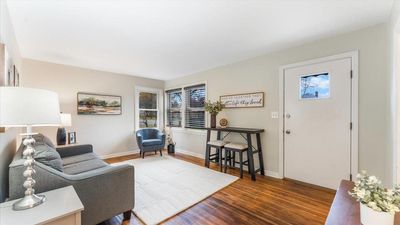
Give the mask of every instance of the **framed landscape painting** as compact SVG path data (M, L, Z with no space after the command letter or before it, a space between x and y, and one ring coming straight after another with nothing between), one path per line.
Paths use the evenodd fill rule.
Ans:
M122 96L94 94L78 92L77 96L77 110L79 115L122 115Z

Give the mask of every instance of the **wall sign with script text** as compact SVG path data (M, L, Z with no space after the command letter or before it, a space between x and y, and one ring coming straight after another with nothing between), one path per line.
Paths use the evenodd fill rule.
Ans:
M264 107L264 92L257 92L255 93L248 93L242 94L228 95L220 96L220 100L225 106L225 108L249 108Z

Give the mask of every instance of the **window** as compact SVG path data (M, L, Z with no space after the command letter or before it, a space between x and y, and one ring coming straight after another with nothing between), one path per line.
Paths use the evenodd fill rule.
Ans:
M301 76L300 79L300 99L318 99L329 98L330 96L330 75L327 73L319 73L321 74L305 75Z
M200 84L202 85L198 85L184 88L185 92L185 127L188 128L201 128L205 127L205 107L204 109L205 102L205 84Z
M183 104L182 97L182 89L173 89L175 90L170 90L166 91L166 95L167 99L166 101L167 107L167 116L166 114L167 120L167 126L174 127L182 127L182 102Z
M147 128L159 128L160 120L161 120L160 115L160 109L159 105L161 101L159 100L160 96L160 90L156 89L146 88L140 87L136 87L136 129Z
M166 91L166 108L167 112L166 115L167 121L166 125L172 127L199 128L205 127L206 121L206 115L204 105L205 105L206 91L206 84L197 84L199 85L194 85L176 89Z

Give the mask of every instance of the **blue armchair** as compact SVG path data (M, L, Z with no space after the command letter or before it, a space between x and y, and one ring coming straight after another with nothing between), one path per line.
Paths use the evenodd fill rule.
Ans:
M144 159L145 153L145 152L156 151L154 152L160 151L160 155L162 156L162 150L164 149L165 145L165 134L164 134L160 131L157 129L153 129L148 128L144 129L141 129L136 132L136 139L140 150L140 154Z

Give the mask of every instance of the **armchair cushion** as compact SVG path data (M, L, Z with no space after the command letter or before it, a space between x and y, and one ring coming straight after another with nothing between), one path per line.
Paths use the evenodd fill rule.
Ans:
M160 145L162 144L162 140L160 139L146 139L148 140L143 140L142 143L144 147L149 146Z

